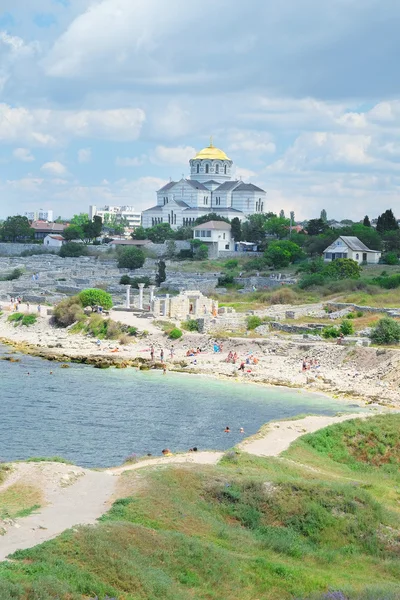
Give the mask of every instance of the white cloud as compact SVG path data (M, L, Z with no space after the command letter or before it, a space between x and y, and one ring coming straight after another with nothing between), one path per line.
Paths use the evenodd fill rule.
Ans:
M57 161L53 161L55 162L48 162L44 164L41 168L41 170L54 175L63 175L67 173L67 170L65 166L61 163Z
M35 158L32 154L30 150L25 148L16 148L13 152L13 157L18 160L24 162L31 162L35 160Z
M236 177L245 181L247 181L256 176L255 172L249 169L238 167L236 167Z
M156 164L165 165L184 165L187 167L189 160L193 158L196 154L196 150L192 147L188 146L171 147L161 146L157 146L153 153L151 157L152 162Z
M273 154L277 150L275 145L271 140L271 135L267 132L241 131L235 131L230 134L229 141L228 150L246 152L258 154Z
M117 157L115 161L116 166L121 167L139 167L145 164L147 157L146 155L142 155L139 157L131 157L133 158L127 157Z
M92 158L92 152L90 148L83 148L78 151L78 159L79 163L83 164L84 163L90 163Z
M145 120L145 114L143 110L134 108L125 108L109 110L95 110L67 111L44 109L14 108L6 104L0 104L0 141L14 141L19 140L28 141L37 145L51 146L60 143L64 143L71 138L82 138L103 139L115 141L132 141L137 139L140 134L141 128Z

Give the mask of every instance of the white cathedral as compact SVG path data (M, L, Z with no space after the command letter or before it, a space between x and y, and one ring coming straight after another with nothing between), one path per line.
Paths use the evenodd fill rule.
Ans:
M199 217L209 213L216 213L231 220L236 216L243 222L248 215L264 212L265 206L266 192L253 184L232 178L233 170L233 161L221 150L213 146L211 140L210 146L200 151L194 158L189 161L191 174L189 179L182 178L179 182L169 182L157 192L157 205L144 211L142 215L142 227L148 228L160 223L169 223L173 229L183 226L192 226Z

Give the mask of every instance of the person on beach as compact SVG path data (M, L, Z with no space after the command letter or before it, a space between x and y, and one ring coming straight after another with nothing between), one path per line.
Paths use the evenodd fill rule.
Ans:
M166 375L167 373L167 369L165 363L163 366L163 375Z
M170 355L171 361L174 357L174 346L172 345L170 349Z
M29 302L27 302L26 307L27 312L29 313L30 311L30 306Z
M223 431L226 433L230 433L231 431L229 427L230 426L226 426L225 430Z
M37 309L38 314L40 315L41 313L41 306L42 305L38 304Z
M162 454L165 456L172 456L172 452L167 448L162 450Z
M154 346L152 345L150 349L150 351L151 361L154 362Z
M242 361L238 369L238 370L244 372L245 368L245 363L243 362Z
M160 354L160 359L162 363L164 360L164 351L165 350L161 349Z

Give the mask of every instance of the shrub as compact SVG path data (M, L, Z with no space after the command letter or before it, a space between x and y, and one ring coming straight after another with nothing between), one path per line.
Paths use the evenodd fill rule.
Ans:
M277 290L272 293L269 298L270 305L283 304L294 304L297 299L296 293L288 287L284 287Z
M27 326L34 325L37 321L37 315L35 314L28 314L24 315L22 320L21 322L23 326Z
M198 321L194 319L191 319L181 323L181 328L191 332L198 332L199 330L199 326Z
M388 276L381 276L374 279L374 283L385 289L395 289L399 287L400 287L400 274L394 274L396 275Z
M334 326L330 326L325 328L322 330L322 335L325 339L336 338L338 337L340 333L338 328Z
M133 270L142 267L145 261L145 255L143 251L139 248L133 247L126 247L118 250L118 268L125 268Z
M79 296L73 296L62 301L54 307L53 316L53 320L55 324L61 327L67 327L77 322L85 319L85 315L83 311L82 306L78 297Z
M346 320L343 320L340 326L340 332L344 334L345 336L352 335L354 332L354 327L351 321L344 319Z
M261 271L267 267L266 262L264 258L258 257L260 258L254 258L245 263L243 267L245 271Z
M133 326L129 326L127 331L130 336L136 336L138 332L138 330L137 328Z
M387 252L383 257L384 262L388 265L397 265L399 264L399 260L396 252Z
M323 272L327 277L334 280L343 279L357 279L360 277L361 269L357 262L351 259L337 259L328 264L324 269Z
M208 244L201 244L195 251L195 255L196 259L200 261L205 260L208 258L209 254L209 249L207 245Z
M147 287L151 285L152 283L150 278L146 276L141 277L131 278L130 282L132 286L133 289L139 289L139 283L143 283Z
M300 281L298 285L300 289L306 289L310 287L317 286L321 286L325 284L326 283L326 279L322 272L316 272L307 275L303 277Z
M83 290L78 296L80 302L83 307L89 307L100 306L107 310L112 309L113 303L111 295L103 290L93 288L91 289Z
M193 258L193 250L189 249L181 249L178 254L176 258L179 260L192 260Z
M250 330L254 330L261 325L262 325L262 321L260 317L253 315L254 316L249 316L247 319L247 329Z
M127 275L123 275L120 280L120 284L123 285L130 285L131 283L131 278Z
M237 259L230 259L225 262L225 268L229 270L238 268L239 262Z
M232 285L234 282L234 275L232 274L223 274L222 276L218 278L218 286L223 287L228 285Z
M364 315L365 314L361 311L357 311L356 313L356 317L358 318L362 318Z
M23 313L15 312L8 316L7 321L15 324L16 325L20 322L21 322L24 316Z
M183 332L180 329L175 327L175 328L170 331L169 336L170 339L175 340L179 339L183 336Z
M59 256L63 258L72 257L77 257L84 256L88 255L88 250L87 246L82 243L72 242L67 242L61 247L59 252Z
M390 318L382 318L378 323L376 327L372 330L371 338L374 343L382 345L392 345L400 343L400 323Z

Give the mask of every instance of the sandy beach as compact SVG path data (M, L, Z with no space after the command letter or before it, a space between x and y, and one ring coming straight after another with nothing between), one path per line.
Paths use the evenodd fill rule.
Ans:
M132 343L122 346L118 341L102 340L99 345L96 339L78 334L72 334L66 329L55 328L51 326L46 307L42 307L40 317L35 325L28 327L15 327L7 321L7 310L0 318L0 338L2 342L13 345L15 349L54 360L75 360L94 364L103 362L120 363L125 366L142 364L144 368L161 368L161 349L168 370L232 379L243 382L293 387L310 391L322 392L332 396L353 399L363 403L384 405L396 407L400 406L400 351L393 349L379 349L368 347L340 346L330 342L298 340L289 336L274 334L264 338L230 338L219 340L223 351L214 353L215 338L207 335L185 333L182 339L172 342L151 320L138 318L129 313L111 312L111 318L136 327L141 331L148 331L146 338L132 338ZM303 358L317 360L320 367L302 371ZM237 352L238 357L236 364L228 363L227 358L229 351ZM202 353L193 356L187 356L189 350L200 348ZM155 348L154 364L150 359L150 346ZM245 362L244 371L239 371L239 365ZM30 307L31 312L38 309ZM252 364L255 357L257 364Z

